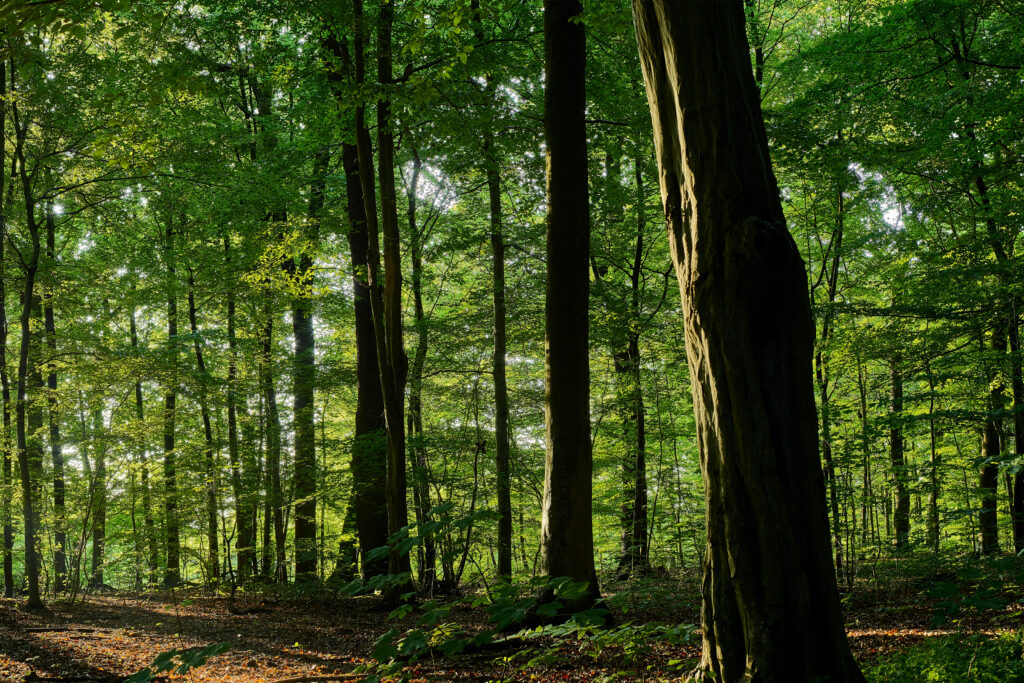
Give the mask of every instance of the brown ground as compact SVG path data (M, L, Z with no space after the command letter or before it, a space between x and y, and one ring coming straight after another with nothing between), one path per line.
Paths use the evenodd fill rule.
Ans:
M293 601L271 596L239 598L232 613L225 598L196 593L176 594L161 592L150 595L93 595L73 604L58 600L40 612L27 612L18 600L0 600L0 681L116 681L143 668L161 651L229 641L230 650L184 676L172 675L166 680L272 682L290 680L360 680L362 676L347 675L368 656L377 637L390 628L411 628L417 617L413 615L400 622L390 621L372 597ZM668 665L669 660L691 660L699 656L699 643L677 649L656 642L636 661L626 664L620 648L612 647L600 652L564 644L553 661L522 669L518 661L504 663L502 650L423 662L411 671L411 681L572 681L619 680L675 680L690 664ZM933 627L934 603L921 592L907 588L893 591L865 591L847 604L848 630L855 653L863 662L950 632L951 626ZM695 595L668 578L614 600L617 622L695 623L698 618ZM958 627L972 632L1021 628L1021 616L1006 618L1021 606L1012 604L998 614L973 614ZM461 606L452 612L451 619L471 631L483 627L482 611Z

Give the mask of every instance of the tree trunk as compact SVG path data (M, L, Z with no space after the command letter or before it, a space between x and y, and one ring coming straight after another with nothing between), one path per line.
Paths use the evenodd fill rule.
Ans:
M1000 550L999 544L997 511L998 491L998 470L1002 451L1003 427L1000 413L1003 409L1005 387L997 366L1006 352L1006 331L1003 321L998 321L991 333L990 347L994 358L993 367L989 374L989 388L987 414L985 419L982 443L982 456L984 460L981 467L979 489L981 502L978 516L981 535L981 554L997 554Z
M1019 332L1019 319L1015 309L1009 322L1008 333L1010 351L1011 381L1013 401L1014 455L1017 460L1024 462L1024 379L1021 367L1022 363ZM1012 477L1012 501L1011 509L1013 513L1012 529L1015 554L1020 555L1024 550L1024 468L1020 468Z
M20 324L21 337L17 378L16 433L20 477L22 488L25 548L25 573L28 583L28 606L33 609L42 607L39 585L40 562L37 550L37 513L33 498L33 472L41 463L41 447L35 439L36 429L41 428L41 413L38 425L27 425L30 348L33 342L31 319L34 306L38 299L34 288L39 265L40 251L39 227L36 218L32 179L27 171L24 153L24 142L27 131L28 122L20 123L17 102L11 105L18 142L16 149L17 163L25 204L26 220L30 241L30 248L22 251L21 259L24 265L25 276ZM33 430L33 444L30 451L28 428Z
M272 294L268 291L264 305L264 321L262 369L263 394L264 398L266 441L265 476L266 500L265 515L268 520L272 519L274 546L274 580L280 583L287 583L287 572L285 552L285 527L283 513L283 497L280 476L281 444L281 426L277 403L273 369L274 365L273 346L273 322L274 316ZM263 568L264 574L269 577L271 573L268 561Z
M311 295L306 293L311 287L313 261L310 252L318 240L320 218L324 203L325 178L329 161L329 151L326 147L318 150L314 158L312 183L308 211L310 227L310 247L304 247L296 267L295 258L288 258L286 264L288 272L294 278L293 289L301 294L292 298L292 316L294 343L293 413L295 440L294 484L295 488L295 581L315 580L317 576L317 467L315 446L314 406L316 381L315 348Z
M107 502L107 478L106 461L107 437L104 423L103 400L100 396L92 414L91 440L93 453L92 520L92 548L89 587L94 590L101 590L105 587L104 578Z
M582 4L575 0L544 0L545 65L545 132L547 171L547 271L545 315L546 333L546 449L542 522L543 572L551 578L564 577L587 584L587 595L565 606L571 610L588 604L600 596L594 563L592 516L592 448L590 430L589 315L589 246L590 232L587 149L585 114L586 54Z
M238 409L239 399L237 389L238 357L235 320L236 307L235 303L234 276L230 271L231 254L232 250L230 236L224 235L225 264L228 269L229 285L227 293L227 328L229 355L227 397L228 431L228 445L232 487L234 497L237 532L236 549L238 560L238 581L244 583L253 574L257 572L255 557L255 536L253 526L252 492L243 483L238 431Z
M640 54L652 115L670 248L681 290L698 439L706 497L707 544L702 585L703 658L698 674L719 681L865 681L847 645L831 554L823 475L820 467L812 375L813 333L805 267L785 224L749 58L741 1L633 0Z
M910 506L909 481L903 438L903 384L902 375L897 365L897 361L891 361L890 368L891 396L889 418L890 456L896 499L896 505L893 516L893 524L895 535L895 544L898 549L905 549L909 542Z
M63 445L61 437L57 397L58 380L54 362L56 354L56 335L53 302L53 286L44 286L44 325L47 348L51 357L47 375L49 443L53 470L54 540L54 594L61 593L64 589L65 578L67 574L65 492ZM52 210L48 210L46 217L46 248L51 270L56 268L55 239L55 222Z
M147 552L148 584L154 584L159 562L159 550L152 509L149 476L149 466L146 446L144 440L138 447L138 463L140 470L140 480L143 511L143 521ZM135 382L135 405L137 425L137 433L144 434L144 405L141 380ZM133 351L139 354L139 345L135 309L132 307L130 315L130 338Z
M163 420L163 469L165 509L166 566L164 580L165 586L172 588L180 583L180 540L177 504L177 477L175 439L178 340L177 323L176 275L173 225L168 217L166 230L167 304L168 353L171 365L171 376L165 389Z
M219 578L219 552L217 491L217 466L208 396L206 385L209 378L203 354L201 341L198 332L194 290L195 282L193 270L189 267L188 292L189 321L198 374L200 411L203 427L204 445L203 449L205 469L205 487L208 552L208 578L214 581Z
M422 294L422 236L417 222L416 201L421 164L417 150L413 148L413 168L409 185L407 214L408 218L414 317L417 334L417 341L410 373L408 422L410 438L410 453L413 471L413 488L417 522L420 526L429 521L431 507L428 470L422 423L422 377L428 346L428 338ZM423 535L419 567L420 589L432 595L436 579L436 548L434 534Z
M0 436L0 449L2 453L2 505L4 598L14 597L13 558L13 524L11 507L13 491L13 464L11 454L11 403L10 380L7 369L7 348L8 326L6 304L6 268L5 251L7 236L7 221L5 211L10 202L5 200L6 136L0 135L0 394L3 432ZM6 101L7 88L6 83L7 61L0 58L0 101ZM0 130L6 130L7 106L0 106Z

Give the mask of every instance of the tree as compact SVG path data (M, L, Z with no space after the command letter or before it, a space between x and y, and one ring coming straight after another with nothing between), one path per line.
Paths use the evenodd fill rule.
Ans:
M592 514L592 446L590 434L589 309L589 251L590 230L585 111L586 54L582 4L576 1L544 0L545 69L544 116L547 170L547 273L545 307L546 363L545 405L546 437L542 531L543 569L550 578L565 577L588 584L586 595L570 607L577 607L600 596L594 564Z
M742 0L720 2L633 0L641 62L651 110L670 248L683 302L687 349L706 498L707 544L702 585L703 653L699 673L715 680L863 681L846 641L832 563L823 478L819 463L814 395L811 379L812 328L805 267L785 224L750 62Z

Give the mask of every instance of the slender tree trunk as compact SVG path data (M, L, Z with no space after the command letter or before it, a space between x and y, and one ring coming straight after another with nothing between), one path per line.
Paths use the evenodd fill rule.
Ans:
M0 134L0 393L3 432L0 436L0 449L2 453L2 501L4 597L11 599L14 595L13 558L13 539L14 533L11 507L13 492L13 472L11 430L11 403L10 380L7 369L7 348L8 326L6 304L6 266L5 251L7 236L7 224L6 209L10 202L5 196L6 136ZM7 60L0 60L0 102L6 102L7 86ZM6 130L7 108L5 104L0 104L0 130ZM7 191L13 190L13 180Z
M896 547L900 549L906 548L909 542L910 514L910 502L908 468L905 456L905 447L903 435L903 378L896 361L891 361L890 368L891 396L889 417L890 457L896 500L896 505L893 516L893 523Z
M29 405L28 386L30 370L30 348L34 341L31 322L33 309L38 299L35 288L40 256L40 239L32 179L26 168L24 145L28 122L20 123L17 103L13 102L11 106L18 143L16 149L18 171L21 181L26 213L26 223L29 235L29 247L22 250L21 258L24 266L23 304L20 319L21 337L17 378L16 433L24 522L25 554L25 575L28 581L28 606L33 609L43 607L39 586L40 563L37 548L37 511L33 497L33 473L41 464L41 447L35 437L35 431L43 424L34 425L31 447L28 431L33 425L27 424ZM12 70L12 93L14 75ZM32 398L38 402L39 396Z
M294 354L293 413L295 440L294 480L295 484L295 581L315 580L317 576L317 467L315 445L314 407L316 382L315 347L311 295L306 293L311 287L313 261L309 249L303 249L296 264L293 258L286 260L287 269L295 281L292 286L302 295L291 298L294 341ZM313 167L313 179L308 209L311 247L317 243L319 232L319 223L324 203L324 192L330 151L325 147L316 152Z
M281 444L281 426L274 383L273 326L274 315L272 297L268 291L264 306L263 356L262 360L264 405L266 416L265 424L266 434L265 483L267 495L267 505L265 513L272 522L274 546L274 580L280 583L287 583L287 572L285 552L285 526L283 514L283 497L280 476ZM270 575L269 564L264 567L264 574Z
M105 586L104 577L107 505L107 474L106 463L107 437L104 421L104 408L103 399L99 398L93 410L91 436L93 456L92 543L91 565L89 587L94 590L103 590Z
M44 323L47 347L51 358L47 375L48 399L49 442L53 471L54 539L54 594L61 593L64 589L65 578L67 573L65 491L63 448L60 429L60 420L57 397L58 380L54 360L57 351L55 322L53 304L53 287L44 287ZM55 221L52 211L48 211L46 217L46 243L47 257L51 270L56 268L55 237Z
M1010 352L1011 382L1013 399L1014 451L1015 459L1024 460L1024 379L1021 366L1022 362L1019 331L1019 319L1015 309L1009 322L1008 333ZM1011 509L1013 513L1012 526L1014 550L1018 555L1024 552L1024 468L1020 468L1012 477L1012 490Z
M181 576L180 557L180 538L178 512L176 433L177 361L178 353L176 260L172 222L168 219L166 230L167 303L168 354L172 366L170 378L165 389L163 419L163 467L166 553L165 586L173 588L179 584Z
M149 470L148 454L145 442L141 441L138 447L138 462L140 470L140 480L143 514L143 523L147 552L148 584L154 584L159 563L159 549L152 509ZM134 386L135 392L135 415L137 422L137 433L144 433L144 405L141 381L136 381ZM136 320L136 312L133 306L130 315L130 339L134 353L139 354L139 344Z
M640 54L652 115L670 249L682 296L689 366L706 498L707 544L702 585L703 658L698 675L718 681L864 682L846 640L831 554L824 481L820 465L812 375L813 331L805 267L785 224L749 58L741 0L633 0Z
M243 484L238 431L238 410L239 398L237 389L238 359L235 319L236 315L234 276L229 273L230 282L227 294L227 329L229 353L227 397L228 432L228 445L232 487L235 505L235 512L237 531L236 550L238 557L238 581L244 583L256 571L255 554L255 536L253 527L252 492ZM225 265L230 268L232 250L230 236L224 235Z
M982 455L984 461L981 467L979 489L981 503L978 516L981 535L981 554L996 554L1000 551L999 543L997 509L998 493L998 472L1002 449L1002 417L998 414L1003 408L1005 387L996 365L1006 353L1006 329L1002 321L998 321L991 333L990 348L993 353L993 368L990 373L987 413L984 425L982 444Z
M422 237L416 214L416 198L421 167L421 163L417 150L413 148L413 168L409 185L407 218L408 217L414 316L417 339L410 375L409 388L409 409L408 420L410 439L410 459L412 463L414 499L417 521L420 527L430 520L431 505L427 462L422 420L422 376L429 342L422 296ZM422 591L432 594L436 578L436 548L434 535L428 534L423 537L420 558L420 586Z
M564 577L587 584L586 596L565 606L570 609L584 606L600 596L594 563L592 516L592 450L590 433L589 310L589 246L590 232L587 149L585 117L586 54L582 4L574 0L544 0L545 63L545 134L547 165L547 273L545 319L546 329L546 448L542 526L543 568L547 577Z
M929 384L929 432L930 454L929 462L930 478L928 514L928 541L934 552L939 553L940 533L940 524L938 503L940 494L940 483L939 476L942 460L937 448L938 436L935 415L935 404L936 388L929 361L926 361L925 366Z
M206 384L209 378L203 354L202 345L198 331L194 289L195 281L193 270L189 267L188 278L188 311L190 328L198 373L200 410L203 427L204 444L203 449L205 469L205 487L208 553L208 577L212 581L219 579L219 532L217 497L217 467L209 402Z

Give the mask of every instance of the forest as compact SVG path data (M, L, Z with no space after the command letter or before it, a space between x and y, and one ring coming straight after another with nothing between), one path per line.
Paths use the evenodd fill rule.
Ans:
M1024 0L1 0L0 5L0 506L4 597L0 601L1 681L781 681L1024 681L1024 265L1015 248L1024 225Z

